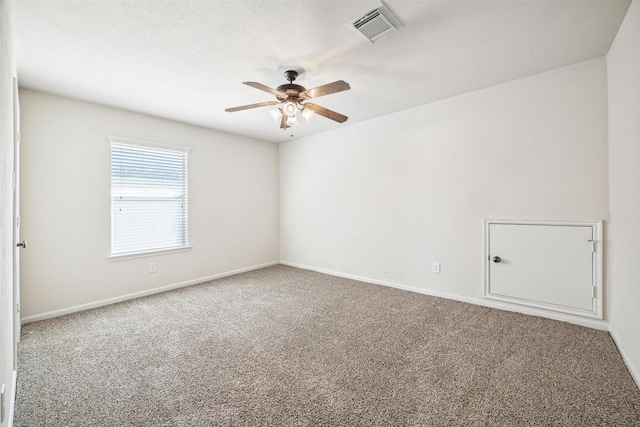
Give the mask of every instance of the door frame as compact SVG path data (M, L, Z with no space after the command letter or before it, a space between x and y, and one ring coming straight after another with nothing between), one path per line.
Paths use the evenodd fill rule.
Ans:
M604 294L603 283L603 255L604 251L603 228L603 220L514 220L484 219L484 285L483 294L484 298L542 309L550 311L598 319L603 319L603 298ZM594 307L592 312L585 312L538 302L507 297L491 293L490 282L491 255L490 250L490 224L523 225L571 226L592 227L592 272L594 292Z
M20 240L20 145L21 141L20 128L20 108L17 77L13 77L13 132L14 154L13 174L12 178L13 184L13 263L13 327L14 337L13 342L14 346L13 351L13 369L17 370L17 350L21 332L20 301L20 252L21 248L17 246Z

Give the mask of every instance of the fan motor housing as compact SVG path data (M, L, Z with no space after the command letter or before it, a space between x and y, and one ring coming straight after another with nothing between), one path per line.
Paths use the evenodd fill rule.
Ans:
M290 97L297 98L299 94L300 93L305 91L306 89L302 86L290 83L291 84L285 84L281 85L276 88L277 91L282 92L286 94L288 98Z

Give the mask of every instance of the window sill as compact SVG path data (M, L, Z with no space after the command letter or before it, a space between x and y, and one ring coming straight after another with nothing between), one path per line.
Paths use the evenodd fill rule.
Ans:
M111 255L107 257L110 262L120 261L125 260L148 257L167 254L185 252L190 251L192 247L190 246L184 246L182 247L149 251L123 254L115 255Z

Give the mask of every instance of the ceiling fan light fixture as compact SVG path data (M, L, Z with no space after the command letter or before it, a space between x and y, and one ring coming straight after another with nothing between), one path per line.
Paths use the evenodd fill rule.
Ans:
M301 109L301 114L305 119L308 122L314 116L315 112L310 109L305 108L303 107L302 111Z
M289 117L295 117L295 116L297 112L297 106L295 102L291 101L287 101L284 105L283 109L285 114Z
M287 118L286 123L287 126L290 127L294 127L298 125L298 121L295 115Z
M280 109L272 109L268 111L272 116L275 122L280 122L282 118L282 110Z

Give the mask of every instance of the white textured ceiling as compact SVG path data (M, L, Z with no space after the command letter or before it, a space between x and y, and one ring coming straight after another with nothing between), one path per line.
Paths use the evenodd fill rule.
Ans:
M351 21L379 4L376 0L203 0L199 1L129 0L13 0L12 8L16 38L18 76L22 86L276 142L289 141L290 135L277 127L265 107L226 114L224 108L276 99L272 95L241 84L245 81L256 81L274 88L286 82L280 71L284 65L303 66L307 73L295 83L311 88L341 79L350 83L352 89L312 101L350 117L343 125L319 116L293 129L296 137L322 132L508 81L606 55L631 0L385 0L385 4L405 26L396 33L373 44L352 28Z

